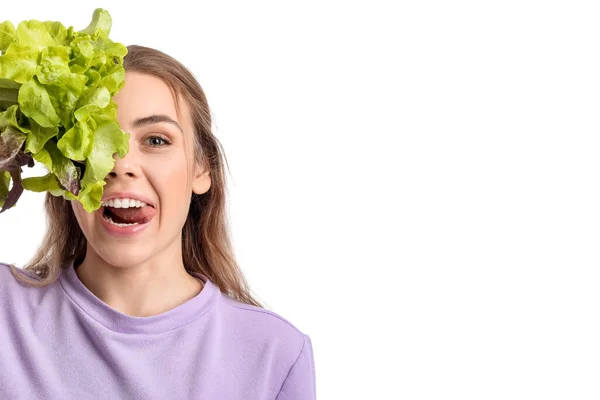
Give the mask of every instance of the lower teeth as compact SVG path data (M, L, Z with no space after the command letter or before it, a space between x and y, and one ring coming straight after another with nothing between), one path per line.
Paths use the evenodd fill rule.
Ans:
M114 222L110 216L109 216L105 218L112 224L117 226L124 227L137 225L140 224L136 222L134 223L129 224L125 223L123 224Z

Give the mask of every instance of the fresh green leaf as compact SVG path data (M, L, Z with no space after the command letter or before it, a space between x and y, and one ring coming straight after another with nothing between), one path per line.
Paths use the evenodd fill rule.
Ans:
M87 76L71 73L67 73L60 76L45 86L50 98L50 100L55 111L65 129L70 129L74 122L73 113L76 108L80 98L86 87L86 83L88 80Z
M53 140L49 140L44 147L44 148L48 153L52 161L51 166L48 170L55 174L62 187L75 195L79 193L80 188L79 175L75 166L71 160L63 155Z
M19 114L18 105L13 105L3 112L0 112L0 134L5 128L10 126L18 130L23 133L29 133L30 131L29 129L23 126L19 123L18 112Z
M44 148L43 147L40 151L32 155L32 156L35 160L36 161L42 164L48 171L53 172L54 170L52 159L49 152Z
M40 152L50 138L55 137L58 133L59 130L58 127L48 127L50 128L43 127L36 123L34 119L30 121L31 127L31 132L27 135L25 151L34 154Z
M14 105L18 105L18 91L21 86L22 85L18 83L7 79L0 78L0 111L5 110L9 108Z
M62 46L66 46L70 41L67 34L67 30L62 23L55 21L45 21L44 24L48 32L52 37L57 45Z
M48 31L47 25L43 22L35 20L28 21L24 21L18 24L16 31L16 42L21 45L24 46L41 50L47 46L53 46L57 44L53 37Z
M15 41L16 31L13 24L9 21L6 21L0 24L0 52L5 52L9 45Z
M111 96L109 91L106 87L102 86L101 87L91 88L85 92L79 101L77 106L78 108L74 113L75 118L80 121L87 121L92 113L95 113L104 108L111 102Z
M49 172L48 174L40 177L36 177L24 178L21 183L24 189L36 192L51 191L65 191L61 187L55 175Z
M67 46L52 46L50 47L46 47L41 53L38 71L36 75L41 84L48 84L55 80L63 74L70 74L69 62L70 50Z
M40 53L38 49L21 45L15 42L10 45L6 51L0 58L0 78L4 79L8 79L18 83L24 83L30 80L37 71Z
M71 129L64 134L58 142L58 147L65 156L74 160L82 161L89 157L92 147L92 140L94 133L87 123L78 121Z
M86 187L82 190L77 198L81 203L85 210L90 213L100 208L103 192L103 188L107 182L103 181L98 181L91 184L87 184Z
M86 170L82 180L83 185L96 182L103 180L114 167L114 160L113 156L116 152L120 157L124 157L129 150L129 134L123 132L115 122L108 122L98 126L93 136L93 142L91 151L86 161Z
M94 35L98 36L100 35L108 38L112 25L112 20L108 12L102 9L96 9L93 14L92 20L90 24L85 29L79 32L92 36Z
M34 78L24 83L19 92L18 100L22 113L36 121L40 125L44 127L53 127L58 126L61 121L53 105L46 87L43 85L34 76Z

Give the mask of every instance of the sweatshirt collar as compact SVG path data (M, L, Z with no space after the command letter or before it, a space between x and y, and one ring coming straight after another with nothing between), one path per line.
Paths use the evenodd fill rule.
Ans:
M212 308L218 297L220 290L205 275L198 273L191 273L205 284L198 295L174 308L158 315L146 317L138 317L126 315L109 306L97 297L79 280L72 262L67 268L62 269L59 278L62 287L67 296L85 313L98 323L113 331L131 334L154 334L166 332L183 326L203 316Z

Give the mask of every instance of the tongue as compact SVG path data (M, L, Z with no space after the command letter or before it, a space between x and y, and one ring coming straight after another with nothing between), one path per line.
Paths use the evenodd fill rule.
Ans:
M120 208L106 207L113 221L117 223L128 223L126 224L136 223L136 222L141 224L145 223L149 221L154 217L155 213L155 209L150 206L146 206L138 208Z

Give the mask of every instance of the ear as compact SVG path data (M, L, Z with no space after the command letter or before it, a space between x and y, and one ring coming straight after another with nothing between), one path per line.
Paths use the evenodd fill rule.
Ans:
M210 189L211 185L210 170L206 168L200 164L196 164L194 177L192 185L192 189L194 193L199 195L205 193Z

